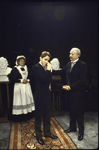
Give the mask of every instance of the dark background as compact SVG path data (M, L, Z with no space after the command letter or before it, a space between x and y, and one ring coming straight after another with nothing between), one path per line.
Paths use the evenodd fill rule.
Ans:
M0 57L2 56L8 59L9 67L13 67L15 64L15 60L18 55L25 55L27 59L27 65L30 67L36 63L39 59L40 54L44 49L50 52L53 58L58 57L61 67L64 67L69 60L69 52L72 47L77 47L81 49L82 54L80 59L87 63L88 71L88 76L86 82L86 89L87 101L91 106L95 105L95 111L97 108L97 69L97 54L98 50L97 45L97 7L97 3L93 1L89 2L22 2L12 2L0 3Z
M97 63L97 3L95 2L36 2L22 2L16 2L10 3L12 2L0 3L0 40L0 49L1 55L11 58L15 55L15 59L17 55L17 51L21 54L25 54L26 52L26 57L28 56L27 54L32 52L35 51L38 55L39 56L40 54L44 49L50 51L52 57L58 57L60 60L62 68L69 59L68 57L70 49L73 47L77 47L81 49L82 53L81 59L89 64L92 63Z

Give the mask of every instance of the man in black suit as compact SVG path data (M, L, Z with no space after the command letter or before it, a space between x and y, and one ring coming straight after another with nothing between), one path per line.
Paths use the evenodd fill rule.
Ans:
M51 108L51 90L53 87L53 86L61 90L62 88L62 86L54 82L53 81L51 75L51 68L52 68L49 62L51 56L49 52L43 51L41 54L40 58L40 62L36 64L36 65L32 67L32 73L36 82L36 86L34 98L35 104L35 127L36 137L39 144L43 145L45 144L42 138L41 126L42 118L43 120L44 136L47 137L49 137L53 139L57 139L57 136L51 134L50 129L50 124Z
M72 48L70 51L70 56L69 54L70 60L62 70L58 71L53 71L52 74L55 75L61 75L65 74L66 78L66 85L64 87L66 90L66 100L67 100L70 112L70 122L69 129L63 131L66 133L72 132L76 131L76 122L77 120L79 131L78 139L80 142L83 138L84 134L84 112L85 106L84 102L85 100L84 93L85 95L84 85L87 75L87 67L85 63L78 59L80 58L81 53L80 49L76 48Z

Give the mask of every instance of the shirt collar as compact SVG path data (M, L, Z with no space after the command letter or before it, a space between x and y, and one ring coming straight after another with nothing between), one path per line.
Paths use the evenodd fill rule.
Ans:
M74 61L70 61L76 63L79 59L79 58Z
M40 61L39 63L44 69L45 71L47 69L45 65L44 67Z
M18 65L19 68L25 68L25 66L22 66Z
M39 64L43 67L44 67L40 61L39 60Z

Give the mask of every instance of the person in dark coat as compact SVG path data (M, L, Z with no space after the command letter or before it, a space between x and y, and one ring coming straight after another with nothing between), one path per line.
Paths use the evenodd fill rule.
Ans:
M45 144L42 138L41 126L42 118L43 120L43 125L44 135L45 137L49 137L53 139L57 139L57 136L51 134L50 128L50 124L51 108L51 91L53 87L55 87L61 90L62 88L62 86L56 83L52 80L51 73L51 68L52 68L49 62L51 56L49 52L43 51L41 54L40 59L40 63L39 61L36 65L32 66L32 73L34 78L36 82L36 86L34 98L35 104L35 127L36 137L39 144L43 145Z
M80 58L81 53L80 49L76 48L72 48L70 51L70 56L69 54L70 60L62 70L58 71L53 71L52 74L55 75L61 75L65 74L66 78L66 85L64 86L66 89L66 100L67 100L70 112L70 124L69 129L63 131L66 133L73 132L71 131L76 131L76 122L77 120L79 131L78 139L80 142L83 138L84 134L84 119L85 103L85 99L84 94L85 96L85 90L84 86L87 76L87 68L86 63L78 59Z

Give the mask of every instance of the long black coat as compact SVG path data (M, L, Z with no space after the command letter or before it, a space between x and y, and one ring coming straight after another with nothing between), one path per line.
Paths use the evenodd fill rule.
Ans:
M72 62L68 62L67 64L62 70L58 71L53 71L52 75L53 73L54 75L58 74L61 75L65 74L66 78L66 82L65 84L70 86L71 90L66 92L66 98L68 102L70 111L72 113L83 113L85 109L85 99L84 94L85 96L85 90L84 85L86 80L87 74L87 67L85 63L80 60L78 60L77 63L76 63L70 73L71 63Z
M32 67L32 73L34 78L36 82L36 86L34 98L35 102L35 106L37 103L37 107L41 109L41 107L44 108L43 105L44 107L44 103L46 103L45 107L47 104L47 99L50 95L51 93L49 89L49 85L51 82L51 88L52 90L54 86L55 87L61 90L62 88L62 86L56 83L52 80L51 72L47 70L45 71L43 67L38 63L36 65Z
M43 117L44 134L46 136L50 136L51 133L50 128L50 124L51 108L51 92L49 88L50 83L51 84L51 88L52 90L53 86L61 90L62 88L62 86L56 83L52 80L51 72L48 70L45 71L42 65L38 63L36 65L32 67L32 71L34 78L36 82L36 87L34 96L35 106L35 127L36 137L39 138L42 136L41 131L41 122Z

